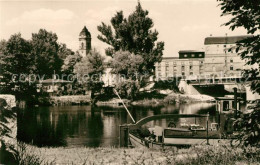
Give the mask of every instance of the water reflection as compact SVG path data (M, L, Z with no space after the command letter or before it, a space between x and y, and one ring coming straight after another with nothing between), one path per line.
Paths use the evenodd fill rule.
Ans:
M69 146L67 147L82 146L94 147L103 146L118 146L119 126L120 124L131 123L131 119L123 108L102 107L80 106L63 106L61 107L38 107L19 111L18 116L18 128L17 137L19 140L39 146ZM215 105L208 103L198 103L196 104L170 105L162 107L147 107L133 106L128 108L136 121L137 121L144 117L153 115L162 114L205 114L210 113L210 121L213 122L216 120L215 109ZM183 119L176 118L172 119L166 119L151 121L144 126L151 126L158 125L166 127L170 120L178 124L182 122L189 123L194 123L194 119ZM205 120L196 119L197 123L205 124Z

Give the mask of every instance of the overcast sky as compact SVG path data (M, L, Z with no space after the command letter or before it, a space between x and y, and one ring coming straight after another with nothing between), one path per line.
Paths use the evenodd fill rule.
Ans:
M58 36L60 42L65 43L67 47L75 51L78 49L78 36L85 24L92 36L92 46L97 48L103 54L107 45L97 39L98 32L97 27L101 22L110 23L110 19L117 11L122 10L126 16L134 10L137 4L137 0L96 0L74 1L65 0L45 1L44 0L28 1L17 0L13 1L0 1L0 39L9 39L10 35L20 32L25 39L30 39L32 33L36 33L40 28L44 28L49 31L55 32ZM216 0L141 0L141 4L143 8L148 10L150 18L154 20L154 27L159 33L159 41L164 41L165 45L164 56L178 56L178 50L203 49L204 38L211 34L214 36L224 36L226 32L229 36L234 35L246 35L245 29L238 29L232 32L228 28L220 25L226 22L230 18L220 17L221 11Z

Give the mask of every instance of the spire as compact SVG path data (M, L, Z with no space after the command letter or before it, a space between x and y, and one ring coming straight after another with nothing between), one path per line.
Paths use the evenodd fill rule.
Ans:
M91 35L87 28L86 27L85 25L84 27L80 33L79 36L83 35L87 37L91 37Z

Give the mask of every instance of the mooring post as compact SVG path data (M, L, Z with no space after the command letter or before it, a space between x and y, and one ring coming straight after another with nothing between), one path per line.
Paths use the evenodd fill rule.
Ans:
M129 137L129 129L128 125L120 125L120 128L119 137L120 135L119 139L120 143L120 147L128 147Z
M238 115L237 112L237 88L234 88L234 104L235 114L235 118L236 120Z
M209 145L208 130L208 125L209 115L209 111L207 114L207 145Z

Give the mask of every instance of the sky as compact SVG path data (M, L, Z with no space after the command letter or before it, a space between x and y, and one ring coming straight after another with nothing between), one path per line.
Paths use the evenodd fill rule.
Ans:
M31 39L32 33L37 33L41 27L57 34L59 43L65 43L68 47L74 51L78 50L79 46L78 35L85 25L92 35L92 45L104 55L104 49L109 46L97 39L98 32L97 27L102 22L109 24L111 17L115 15L116 11L123 10L125 17L134 11L137 4L137 0L80 0L76 1L68 0L57 0L53 1L35 0L12 0L6 1L0 0L0 39L8 40L11 35L20 32L23 38L27 39ZM165 57L177 57L180 50L202 50L205 37L211 36L223 36L227 33L228 36L239 35L246 35L245 29L237 29L234 31L229 30L229 28L221 25L231 19L228 16L220 17L221 13L217 0L140 0L142 7L149 11L149 17L153 19L154 23L154 28L159 32L158 41L164 41L165 45L163 55Z

